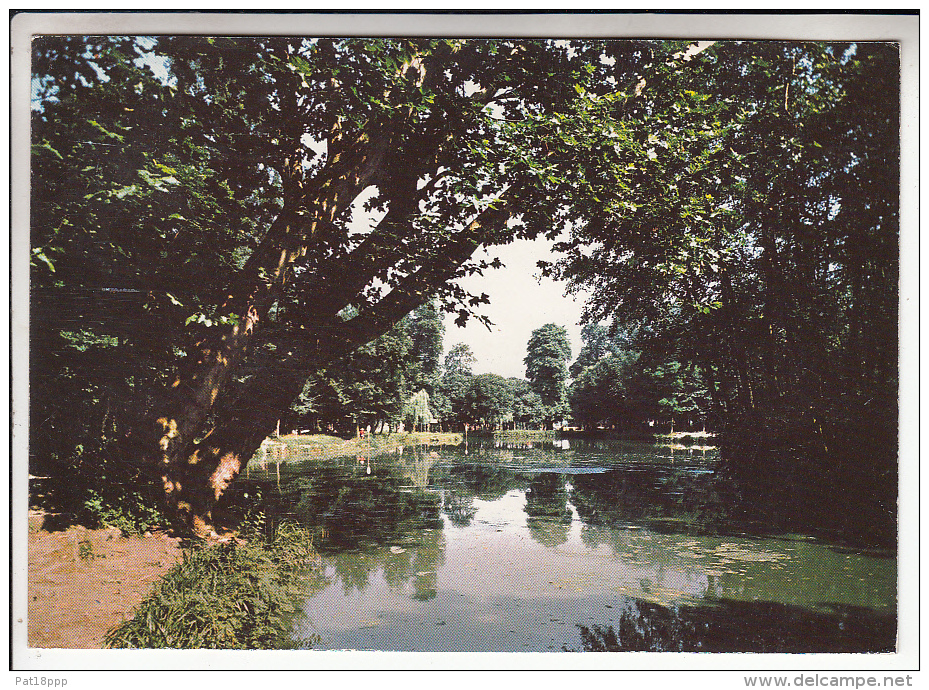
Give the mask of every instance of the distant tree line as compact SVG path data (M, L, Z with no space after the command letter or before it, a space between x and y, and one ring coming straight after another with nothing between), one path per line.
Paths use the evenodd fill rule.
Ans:
M387 333L309 379L301 395L283 420L282 429L347 434L363 429L378 433L406 429L460 430L465 428L502 429L527 429L550 428L568 415L565 384L570 348L564 328L550 324L537 330L528 344L526 360L529 379L473 373L474 356L469 346L458 342L442 359L444 327L438 305L430 301L402 320Z
M353 434L362 429L377 433L406 429L552 429L563 424L587 431L603 429L632 434L679 429L705 428L712 415L710 398L700 370L692 364L658 358L635 349L630 336L611 334L604 324L588 324L582 328L583 347L573 363L566 328L550 323L533 331L525 351L526 378L473 373L474 355L466 343L455 344L442 359L444 329L436 303L428 303L397 324L391 331L311 379L284 422L284 429Z
M661 357L636 349L632 338L625 334L611 334L604 324L595 323L585 325L582 330L583 345L580 354L569 370L573 380L567 393L573 422L584 430L603 429L635 434L645 431L706 430L708 422L712 429L716 424L702 372L691 363Z
M379 431L395 430L403 423L407 428L427 426L433 417L431 411L442 405L440 384L444 326L441 311L436 301L430 301L403 318L386 333L333 364L313 373L308 379L301 394L285 416L282 425L285 430L310 430L316 432L355 433L360 429Z

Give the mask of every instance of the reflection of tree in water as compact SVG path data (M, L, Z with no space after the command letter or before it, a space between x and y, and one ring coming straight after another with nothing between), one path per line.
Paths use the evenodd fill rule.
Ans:
M654 603L631 599L625 602L619 612L619 621L614 625L578 625L583 651L745 652L790 653L862 653L889 652L895 649L896 616L879 614L861 607L834 606L829 611L814 611L800 607L770 602L742 602L727 600L704 606L681 606L665 607Z
M475 498L487 501L497 500L511 490L523 486L523 481L507 468L487 465L469 463L439 468L434 474L434 483L444 488L443 511L453 525L460 528L469 526L477 510L472 504Z
M618 537L619 531L609 527L605 527L598 525L583 524L581 530L580 535L582 543L587 547L591 549L595 549L601 545L606 544L613 548L614 552L619 550L620 543Z
M347 596L353 591L362 591L367 588L370 574L378 568L380 554L355 551L343 551L335 554L329 558L330 563L334 568L342 583L344 592Z
M445 540L444 533L440 530L431 530L423 533L421 541L417 546L412 561L412 567L414 592L413 598L419 601L424 601L434 598L437 593L437 587L438 569L445 563Z
M522 489L525 485L525 480L506 467L473 463L455 465L450 467L444 467L434 473L434 484L439 485L461 497L476 498L487 501L497 500L513 489Z
M526 494L525 511L528 517L527 522L531 536L537 541L546 546L556 546L566 542L572 519L572 514L567 504L569 498L564 475L558 473L546 472L538 475L531 479Z
M373 471L370 475L357 472L347 473L336 468L320 468L300 490L300 498L294 511L300 521L316 530L319 536L318 549L324 553L345 549L353 549L364 543L387 545L407 541L415 531L426 528L441 528L439 500L438 495L408 488L408 480L401 477L394 466L386 463L373 463Z
M344 591L347 595L354 590L363 591L368 585L372 574L382 569L385 582L392 588L402 588L408 581L412 582L414 600L427 600L436 596L437 572L444 562L445 539L441 530L432 529L420 532L413 541L407 541L403 547L382 546L368 551L340 551L330 556L328 560L342 581Z
M473 505L473 496L463 494L450 490L445 493L443 505L443 511L453 525L460 528L469 526L477 510Z
M717 481L713 473L697 472L683 465L679 468L655 467L639 467L594 474L580 474L573 477L571 499L586 526L621 526L629 524L644 524L661 531L717 531L725 526L729 511L724 508ZM588 546L595 546L596 529L583 536Z
M555 547L567 542L570 526L548 520L544 518L528 518L527 523L530 534L534 540L546 547Z
M430 485L429 472L438 460L438 453L434 451L425 449L422 445L405 448L397 460L397 470L401 477L408 480L417 488L424 488Z
M665 469L637 468L611 471L600 474L579 475L574 478L572 500L584 522L591 525L612 525L630 522L640 522L650 517L655 517L662 512L661 507L668 502L668 497L663 495L667 478Z
M575 456L573 449L566 449L562 447L561 441L537 441L516 442L508 441L485 441L474 445L470 448L467 459L473 462L485 462L493 464L503 463L513 465L518 465L522 464L563 466L570 465Z

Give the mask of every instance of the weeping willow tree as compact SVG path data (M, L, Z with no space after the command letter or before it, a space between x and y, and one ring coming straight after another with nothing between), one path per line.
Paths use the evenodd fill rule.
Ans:
M418 426L422 431L428 426L433 417L430 407L429 396L428 392L423 389L410 396L405 403L403 417L414 431Z

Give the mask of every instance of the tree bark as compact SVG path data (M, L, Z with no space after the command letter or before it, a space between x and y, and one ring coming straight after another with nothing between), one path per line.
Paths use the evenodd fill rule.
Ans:
M450 237L432 259L404 279L377 303L366 308L351 320L344 322L337 316L345 301L322 286L323 294L309 298L310 303L324 304L326 295L333 297L325 309L309 319L310 326L299 323L276 342L278 351L286 353L253 375L248 383L235 392L235 400L224 400L218 412L223 422L198 441L182 443L196 422L203 423L219 397L220 385L211 387L208 406L196 398L183 421L186 426L171 425L172 420L158 419L164 428L161 442L165 456L172 452L177 455L163 464L162 480L168 504L188 530L205 538L215 534L212 517L213 507L261 443L273 430L282 410L287 409L300 394L309 374L345 356L364 344L387 332L398 320L430 299L436 289L454 276L461 264L511 217L512 211L507 201L515 191L511 191L488 208L463 229ZM375 260L379 256L376 242L366 247L363 242L361 253L350 257L349 264L357 267L367 263L369 270L362 274L370 277L377 269L378 261L366 261L373 254ZM226 382L235 365L243 357L246 345L242 345L235 362L227 357L220 370Z
M223 333L197 343L185 359L190 363L180 368L174 378L169 395L154 415L156 464L161 468L168 505L182 517L184 524L198 534L209 533L210 507L241 468L241 448L251 445L248 440L220 438L221 443L205 438L197 440L216 404L253 343L299 258L305 255L308 247L339 214L343 213L377 173L390 143L390 136L382 135L379 141L371 144L361 139L345 157L337 154L314 186L315 194L310 198L300 183L287 184L291 198L235 280L218 313L237 316L234 324ZM298 190L304 198L293 198Z

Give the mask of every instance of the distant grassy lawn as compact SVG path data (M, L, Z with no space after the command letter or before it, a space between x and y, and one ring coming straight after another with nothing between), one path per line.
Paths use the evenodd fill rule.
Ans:
M271 437L266 441L266 449L257 451L250 462L250 466L259 466L263 462L286 462L296 459L304 459L308 457L325 459L349 455L364 455L390 452L404 446L427 445L433 446L450 445L459 445L464 441L461 433L420 432L402 432L392 434L366 435L362 438L343 439L339 437L322 434L305 435L291 434L277 438ZM276 456L275 447L280 448L281 444L288 449L301 449L300 453L285 452Z
M491 432L495 438L518 439L547 439L554 438L558 432L551 430L502 430Z

